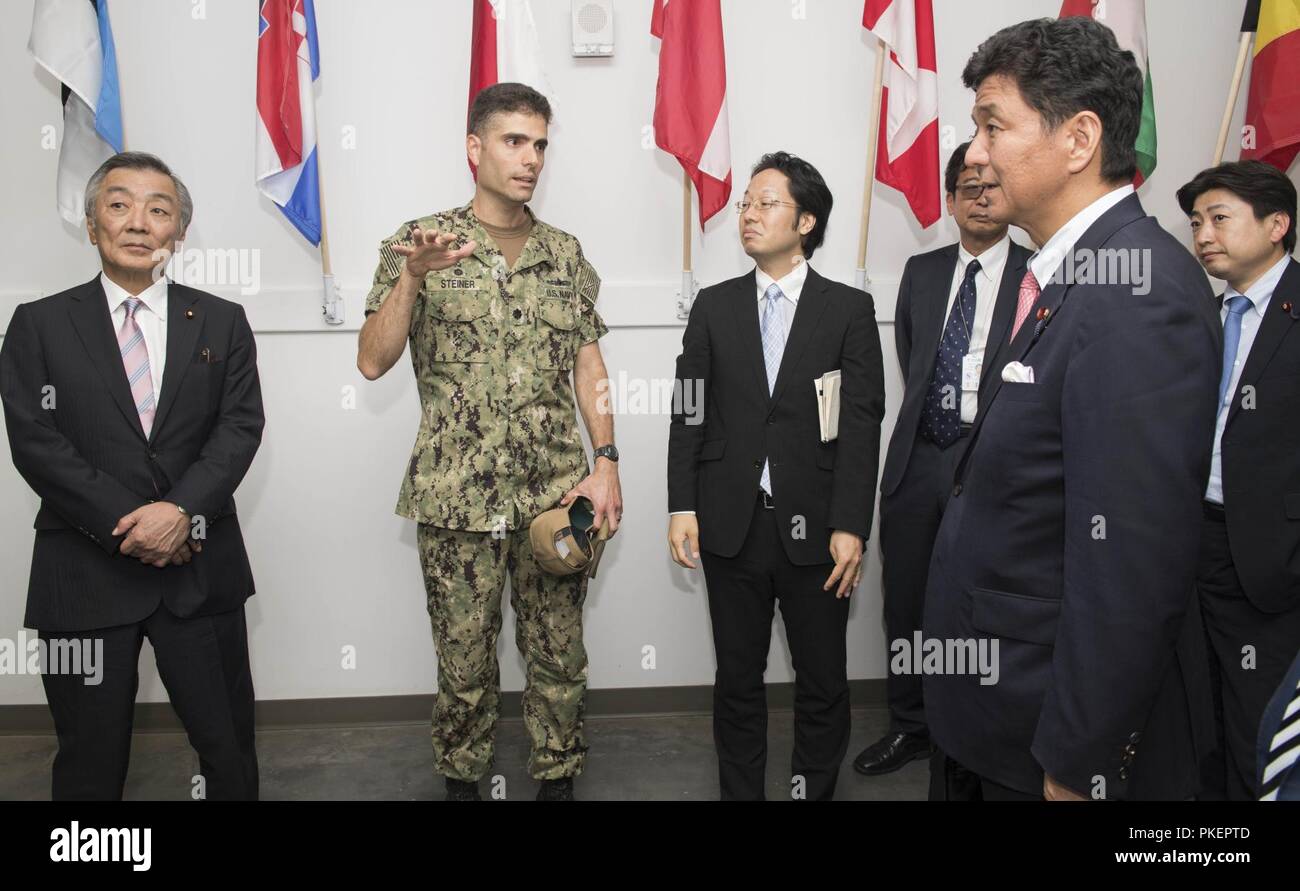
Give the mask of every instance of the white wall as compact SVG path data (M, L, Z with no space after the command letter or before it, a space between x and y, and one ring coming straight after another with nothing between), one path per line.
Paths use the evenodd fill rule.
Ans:
M355 370L355 334L379 241L408 218L465 202L472 189L462 152L471 18L469 0L316 1L323 71L317 105L333 267L349 301L347 326L330 330L319 321L319 257L253 186L255 11L240 0L112 0L111 11L117 46L128 147L159 153L187 181L198 208L186 247L260 249L262 292L242 298L257 331L268 425L262 449L237 496L260 593L248 605L256 690L262 699L419 693L434 690L434 660L411 524L391 512L417 423L418 400L406 359L382 381L367 384ZM647 33L651 0L616 0L617 56L608 60L575 60L568 54L569 0L533 0L557 104L548 163L534 206L543 218L578 235L605 282L599 307L614 330L602 342L610 372L640 379L671 377L682 334L674 310L681 246L681 170L645 137L653 109L658 45ZM825 246L813 262L823 274L851 282L857 242L874 40L860 28L862 0L724 0L733 155L738 185L761 152L783 147L817 164L838 199ZM666 416L618 416L626 515L590 594L586 632L592 688L712 683L713 660L702 580L672 565L664 552ZM33 0L0 5L0 170L5 178L0 249L0 330L17 304L89 279L98 269L95 250L53 210L56 153L41 148L41 127L59 124L58 85L25 52ZM1186 238L1172 191L1209 162L1235 53L1240 4L1213 0L1148 0L1148 20L1160 142L1159 167L1141 192L1148 211ZM942 156L969 133L970 94L960 86L960 68L980 40L1005 24L1058 12L1057 0L981 3L935 0L942 124L952 128ZM895 283L907 256L954 240L950 221L920 232L898 193L878 186L869 255L887 369L888 435L900 396L891 325ZM15 638L21 627L36 499L12 467L5 441L0 458L0 637ZM883 678L886 652L880 623L879 556L873 541L868 574L851 610L850 676ZM705 285L746 269L729 210L695 236L696 277ZM0 675L0 704L43 702L39 678ZM509 616L501 645L504 686L523 687ZM141 700L166 700L147 650L142 658ZM789 660L777 634L768 679L790 680ZM340 647L357 647L357 670L340 670ZM655 671L640 667L646 644L658 650ZM357 387L355 409L343 408L346 387ZM354 128L355 148L343 147L344 128Z

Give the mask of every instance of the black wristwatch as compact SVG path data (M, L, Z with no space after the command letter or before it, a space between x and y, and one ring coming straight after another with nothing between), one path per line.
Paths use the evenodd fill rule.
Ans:
M612 444L593 449L593 461L598 458L603 457L607 458L616 464L619 460L619 453L617 448Z

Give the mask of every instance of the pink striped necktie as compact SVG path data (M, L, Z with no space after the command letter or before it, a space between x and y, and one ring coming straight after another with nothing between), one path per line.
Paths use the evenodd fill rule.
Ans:
M118 342L133 401L137 409L143 430L147 438L151 434L156 408L148 351L141 328L135 319L135 315L142 302L139 298L130 297L125 300L126 318L118 334Z
M1020 286L1017 305L1010 340L1014 341L1017 334L1039 297L1041 292L1039 283L1031 270L1027 270Z

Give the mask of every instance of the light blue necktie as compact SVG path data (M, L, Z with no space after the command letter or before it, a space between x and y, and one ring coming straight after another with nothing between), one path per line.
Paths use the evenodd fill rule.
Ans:
M783 308L781 304L783 293L777 284L773 283L766 290L764 295L766 303L761 321L761 330L765 365L770 396L773 392L782 358L786 336ZM761 487L768 495L772 495L769 462L765 459L760 482Z
M1242 295L1236 295L1226 300L1228 314L1224 323L1224 359L1219 394L1219 406L1221 411L1228 397L1228 391L1233 373L1241 338L1241 326L1244 313L1251 305L1250 300Z

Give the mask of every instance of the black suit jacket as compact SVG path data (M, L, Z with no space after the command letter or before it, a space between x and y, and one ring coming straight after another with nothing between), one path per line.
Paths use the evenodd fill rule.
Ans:
M908 258L899 287L894 326L896 347L904 386L903 399L888 448L881 485L881 497L890 495L898 488L908 465L933 372L939 343L947 322L948 302L955 267L958 261L958 244L954 244ZM1011 240L991 319L980 382L980 405L988 399L1005 360L1010 330L1027 261L1032 252Z
M1150 293L1128 284L1049 283L1012 345L1010 356L1034 369L1035 383L999 382L977 417L939 531L930 569L923 624L925 639L998 641L1000 676L996 684L982 684L974 673L924 676L927 717L937 744L966 768L1024 792L1041 792L1043 772L1086 796L1100 790L1108 798L1186 798L1197 790L1203 710L1205 656L1194 609L1194 574L1215 419L1222 339L1211 290L1199 265L1130 195L1102 215L1076 243L1076 254L1115 263L1113 249L1142 251Z
M1272 296L1241 373L1237 394L1227 418L1221 444L1221 464L1225 513L1233 562L1246 597L1263 612L1276 613L1300 606L1300 263L1291 258Z
M774 503L781 529L794 530L801 516L805 537L783 536L786 555L796 566L829 563L829 532L843 530L870 537L879 454L879 429L884 410L883 365L871 295L824 278L809 267L773 391L769 397L761 340L755 272L701 290L693 306L676 366L677 386L695 394L703 416L687 417L688 400L678 400L671 421L668 457L668 510L697 512L701 548L728 558L738 553L746 537L764 460L769 457ZM842 370L838 440L821 443L814 381L825 372Z
M154 612L160 602L181 618L233 610L255 592L232 496L258 449L264 422L254 340L242 306L186 286L169 283L166 364L151 436L146 438L131 396L103 288L98 277L85 284L16 308L0 350L0 391L14 466L41 499L35 534L25 624L44 631L81 631L137 622ZM118 553L123 537L110 534L120 517L151 501L170 501L183 507L207 525L203 548L188 565L157 568Z

